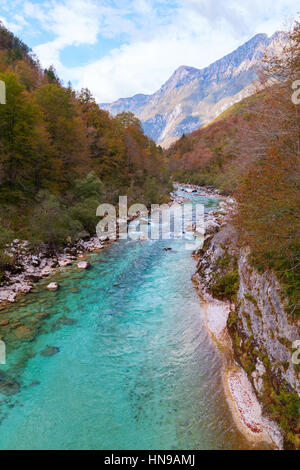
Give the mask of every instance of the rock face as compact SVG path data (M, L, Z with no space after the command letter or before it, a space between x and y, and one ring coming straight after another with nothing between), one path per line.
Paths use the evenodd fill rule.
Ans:
M123 98L111 104L101 104L102 108L108 110L111 114L115 115L123 111L133 112L142 122L146 134L153 138L160 145L167 147L184 133L188 133L199 128L213 119L235 103L252 94L254 90L252 84L257 78L256 67L265 50L278 50L286 40L286 35L278 32L269 38L265 33L257 35L233 52L204 69L182 66L178 68L167 82L153 95L138 94L131 98Z
M287 383L300 394L300 384L299 375L292 361L293 350L292 346L293 342L299 340L300 336L300 321L293 318L290 314L286 313L279 283L273 274L269 272L260 274L254 269L250 267L247 258L247 250L241 250L238 263L240 278L240 284L238 294L240 328L248 338L254 337L257 345L267 356L271 364L271 369L276 376L286 380ZM256 367L256 376L262 376L262 367L259 358ZM257 392L261 391L259 380L258 382Z
M231 301L231 311L226 313L227 323L227 330L230 335L235 359L245 370L258 398L262 403L267 415L279 423L284 434L286 448L300 448L299 432L298 423L300 409L300 384L299 367L293 361L293 343L300 339L300 320L286 311L285 307L287 303L279 283L274 273L270 271L261 274L249 263L249 249L239 247L238 240L238 235L234 227L224 219L220 226L214 232L207 233L203 249L198 251L195 255L198 260L197 271L193 278L198 285L201 291L219 299Z

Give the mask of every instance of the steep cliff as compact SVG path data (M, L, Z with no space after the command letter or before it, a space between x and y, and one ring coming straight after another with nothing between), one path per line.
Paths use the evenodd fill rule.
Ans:
M194 254L198 260L197 269L194 279L198 283L202 293L209 293L212 297L231 304L231 308L224 309L224 314L227 318L227 330L230 334L235 361L244 368L263 407L264 415L278 422L283 432L284 438L284 444L286 448L300 448L299 430L300 424L300 386L299 365L296 364L293 343L300 339L300 319L285 311L286 302L277 278L272 271L260 273L249 262L249 250L239 245L239 236L234 226L228 221L222 223L213 234L207 235L203 249Z

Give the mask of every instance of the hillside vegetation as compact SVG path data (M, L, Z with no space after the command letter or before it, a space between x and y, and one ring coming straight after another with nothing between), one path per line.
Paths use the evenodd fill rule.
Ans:
M99 108L89 90L74 91L71 85L64 87L53 68L42 70L38 61L25 44L0 25L0 79L6 83L6 105L0 105L0 249L13 238L26 238L35 246L45 243L54 248L64 243L67 237L74 239L87 234L94 234L97 221L95 215L97 206L103 202L116 203L119 195L128 195L129 202L151 203L163 201L170 189L169 176L164 166L162 152L151 139L145 136L138 120L130 113L122 113L114 118ZM1 269L7 268L7 264L14 262L1 255Z
M183 135L166 153L169 167L176 180L202 185L210 185L220 188L225 194L233 194L239 204L239 214L235 222L240 231L242 243L247 243L252 249L252 263L261 271L271 268L276 272L289 299L288 309L293 315L300 314L300 104L295 104L292 100L293 89L292 84L300 78L300 23L297 22L290 36L290 41L285 48L283 55L263 58L261 66L261 80L256 94L234 106L209 125L188 135Z

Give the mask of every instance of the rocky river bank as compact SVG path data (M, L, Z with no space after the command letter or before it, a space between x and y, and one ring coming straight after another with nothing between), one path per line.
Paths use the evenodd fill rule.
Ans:
M106 241L101 241L96 237L88 237L73 243L69 242L63 249L54 252L49 250L46 246L40 248L38 252L30 248L28 241L21 241L16 239L9 245L5 248L5 255L13 260L12 264L8 263L0 287L0 308L10 303L14 303L20 296L29 293L36 282L51 275L61 268L71 265L81 258L86 253L103 249L109 243Z
M249 261L247 247L240 246L238 232L231 220L237 209L233 199L224 197L220 211L210 214L206 223L207 229L203 248L194 253L198 268L192 279L206 305L206 326L212 337L217 343L224 358L223 381L225 390L234 418L241 431L254 441L264 441L277 448L297 448L299 444L299 370L293 362L293 344L300 336L300 322L285 311L286 301L274 272L257 273Z

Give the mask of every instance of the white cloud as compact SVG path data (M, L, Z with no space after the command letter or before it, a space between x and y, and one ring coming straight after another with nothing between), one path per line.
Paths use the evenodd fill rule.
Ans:
M5 17L0 16L0 21L7 29L16 34L18 34L22 28L22 26L14 22L7 21Z
M190 30L186 30L182 19L178 28L173 26L163 30L150 40L140 40L124 46L111 52L111 54L85 67L73 69L74 74L79 81L79 86L87 86L95 93L98 102L104 102L138 93L147 93L156 91L179 65L189 65L197 67L202 67L224 55L239 45L238 41L228 35L226 43L219 35L212 37L209 29L201 19L197 21L193 18L185 18L189 22ZM201 36L196 32L201 30Z
M15 18L12 26L16 29L22 27L22 18L27 21L35 20L52 38L34 48L44 67L54 64L62 78L66 81L78 82L78 86L88 86L100 102L110 101L138 93L151 93L157 90L176 68L181 65L203 67L228 53L258 32L265 32L269 34L280 28L287 17L296 15L298 8L298 0L130 0L49 0L46 2L34 3L27 1L19 3L19 19ZM74 55L76 55L76 46L83 44L91 45L99 51L99 59L85 66L69 68L61 62L61 52L68 46L74 46ZM105 56L101 57L101 41L108 43L109 39L122 42L120 46L109 51ZM8 4L0 0L0 5Z
M85 44L96 44L99 28L96 4L90 0L67 0L63 2L52 2L51 6L46 9L40 5L27 2L24 5L24 14L29 18L37 20L41 23L43 29L48 31L54 35L56 39L40 45L35 48L35 51L44 66L55 65L61 70L63 67L59 59L60 52L67 46Z

